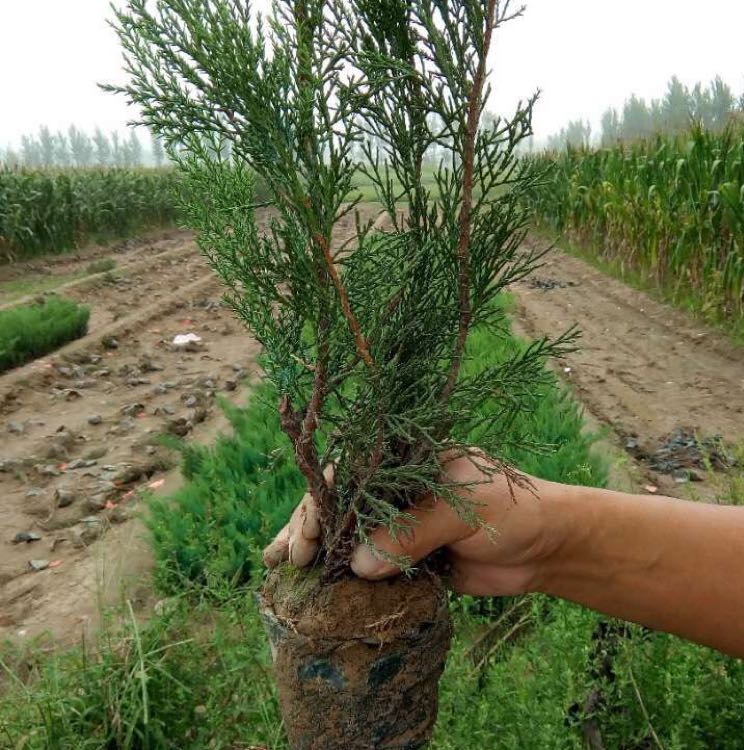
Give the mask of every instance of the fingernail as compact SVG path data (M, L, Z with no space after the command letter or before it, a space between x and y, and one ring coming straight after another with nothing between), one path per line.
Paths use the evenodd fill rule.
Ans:
M355 550L352 556L351 563L351 568L355 575L361 578L374 579L384 577L387 565L374 554L371 547L367 545L359 545Z

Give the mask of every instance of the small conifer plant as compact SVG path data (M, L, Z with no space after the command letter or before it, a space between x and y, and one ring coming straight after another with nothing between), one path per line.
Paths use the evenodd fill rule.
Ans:
M413 502L431 492L475 524L478 514L441 475L439 457L443 451L468 453L472 434L491 456L505 455L504 439L520 440L514 422L544 378L543 361L566 342L538 342L484 372L467 367L469 333L476 327L506 328L498 293L533 270L540 255L521 246L528 217L524 199L542 179L531 162L518 158L518 144L531 135L532 99L508 119L482 120L489 94L488 57L496 29L522 12L506 0L276 0L268 20L255 15L248 0L130 0L114 22L124 48L129 82L119 90L141 109L143 122L163 141L182 173L185 214L213 268L225 283L230 304L264 348L264 370L276 387L281 424L320 513L321 553L310 577L278 572L265 587L263 603L292 748L415 748L426 743L436 714L437 684L451 636L446 601L439 578L426 567L396 582L374 584L351 580L348 570L352 549L380 524L404 534ZM360 177L373 184L383 218L365 219L357 187ZM519 474L497 460L493 467L519 483ZM334 482L324 468L334 463Z

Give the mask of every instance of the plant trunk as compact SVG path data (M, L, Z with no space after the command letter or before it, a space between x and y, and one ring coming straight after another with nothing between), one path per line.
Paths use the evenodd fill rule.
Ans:
M281 706L291 750L413 750L427 745L437 716L438 688L452 634L446 592L439 578L425 571L413 577L373 583L350 577L331 583L321 582L319 572L304 574L282 567L269 576L260 597L261 611L271 646Z

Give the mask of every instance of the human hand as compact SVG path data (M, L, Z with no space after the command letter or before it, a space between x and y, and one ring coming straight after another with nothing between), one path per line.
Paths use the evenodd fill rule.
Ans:
M445 482L472 485L459 491L461 497L472 504L483 523L475 527L469 525L443 500L430 496L423 498L410 513L417 520L394 540L386 529L380 527L372 535L372 546L362 545L355 550L351 563L352 571L361 578L378 580L399 574L400 568L375 553L380 550L388 556L409 558L414 564L439 548L446 548L452 568L452 586L457 592L475 595L515 595L537 589L541 564L549 546L543 509L539 498L538 481L525 476L528 482L510 483L504 473L492 473L493 464L482 454L443 459L442 466ZM317 557L321 532L316 505L307 493L295 510L290 521L264 552L264 560L270 568L285 560L298 567L308 566Z

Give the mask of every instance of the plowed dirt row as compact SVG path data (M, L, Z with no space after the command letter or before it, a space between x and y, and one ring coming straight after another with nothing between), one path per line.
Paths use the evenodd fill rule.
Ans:
M628 449L633 457L653 457L677 430L703 438L721 435L724 441L735 444L744 440L744 352L718 332L701 325L686 314L653 300L647 295L605 275L586 262L555 249L534 277L515 285L516 318L528 336L556 336L575 324L582 330L578 351L560 363L561 374L572 386L588 412L618 436L621 447ZM682 477L652 470L650 461L641 459L641 466L646 466L645 481L670 494L685 495L687 490L703 490L706 472L694 471L691 486Z

